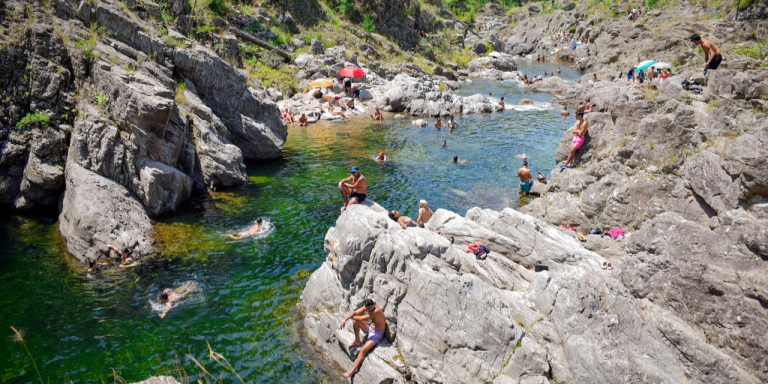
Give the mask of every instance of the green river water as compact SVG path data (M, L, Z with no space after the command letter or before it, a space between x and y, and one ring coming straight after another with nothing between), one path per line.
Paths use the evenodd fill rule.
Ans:
M113 370L131 383L159 373L179 377L183 370L193 383L201 373L189 357L202 362L215 374L225 371L207 358L207 344L230 360L235 371L248 383L311 383L336 381L313 365L297 334L297 304L308 277L324 261L323 236L336 221L342 201L335 186L351 165L358 165L369 181L369 197L389 209L397 209L416 218L419 199L428 199L431 209L446 208L462 214L475 205L495 209L519 206L516 172L521 162L513 156L526 152L533 171L548 174L561 134L574 123L559 116L560 107L547 105L548 94L524 94L511 82L476 81L463 87L462 95L493 92L494 96L504 96L509 107L524 97L538 101L533 107L511 107L502 113L458 117L461 128L452 131L412 126L409 118L378 123L368 120L346 123L319 123L307 128L290 128L282 160L248 165L249 185L195 200L173 217L156 223L157 241L162 254L133 269L108 267L92 277L66 252L54 217L7 216L0 220L0 337L0 383L30 383L39 380L22 343L13 340L10 325L24 330L24 340L45 381L53 383L113 383ZM199 289L161 320L151 304L160 290L192 281ZM246 227L258 216L267 218L275 230L267 237L236 242L222 240L221 234ZM372 159L382 149L391 160L381 165ZM467 160L466 164L451 164L454 155ZM566 80L579 75L563 68ZM537 74L557 67L537 66ZM225 382L237 381L233 375L225 374ZM449 147L439 148L445 139Z

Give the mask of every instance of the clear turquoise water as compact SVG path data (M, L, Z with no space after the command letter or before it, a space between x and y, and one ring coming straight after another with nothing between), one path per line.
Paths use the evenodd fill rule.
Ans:
M516 171L521 161L513 156L526 152L534 172L552 169L552 158L561 134L573 123L560 118L557 105L547 111L515 111L458 118L461 127L453 132L410 126L410 119L377 123L367 120L345 123L319 123L307 128L291 128L283 160L248 165L251 183L244 187L195 200L178 215L156 224L161 255L134 269L107 268L91 278L66 254L53 217L7 217L0 220L0 336L0 362L0 383L24 383L36 381L36 375L21 343L11 341L11 326L19 327L44 379L54 383L64 382L83 383L113 382L112 369L130 383L158 373L179 376L182 367L193 383L200 373L188 355L204 363L215 374L225 371L207 358L207 345L228 358L237 373L247 382L272 383L311 383L336 381L313 366L311 357L306 355L296 331L296 305L308 277L325 259L322 239L328 228L334 224L342 202L335 186L350 165L359 165L369 181L370 197L385 207L416 216L418 199L426 198L433 209L444 208L463 213L474 205L497 209L526 203L518 200ZM161 320L149 302L162 288L175 286L187 281L194 281L202 290L189 296L189 301ZM465 86L461 93L492 92L514 105L523 97L545 102L550 96L522 94L515 84L478 81ZM276 231L261 240L222 241L221 234L243 228L259 216L268 217ZM391 160L381 165L372 159L382 149ZM456 154L467 164L453 164L450 160ZM231 374L225 374L226 382L237 381ZM439 148L443 139L449 143L446 149Z

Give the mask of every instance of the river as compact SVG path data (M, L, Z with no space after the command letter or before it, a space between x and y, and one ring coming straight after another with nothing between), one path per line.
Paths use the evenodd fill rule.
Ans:
M93 383L114 381L112 369L131 383L155 374L188 375L192 383L201 375L190 356L203 363L213 374L225 373L226 383L235 378L208 358L208 346L228 358L236 372L248 383L316 383L330 380L307 357L296 333L296 305L309 275L324 261L323 237L338 215L342 203L336 185L351 165L358 165L369 181L369 197L389 209L395 209L416 218L419 198L428 200L431 209L446 208L462 214L474 206L498 209L526 204L518 198L516 171L521 162L515 155L527 153L532 170L548 175L561 134L574 123L572 116L564 121L559 115L560 106L548 106L549 94L523 94L515 83L478 80L461 88L464 95L493 92L494 97L504 96L509 109L502 113L458 117L461 127L453 131L410 125L410 118L380 122L318 123L307 128L291 127L282 160L248 165L249 185L194 200L178 214L155 224L160 255L133 269L107 268L92 277L65 252L55 217L27 216L5 216L0 222L0 331L0 383L30 383L38 378L22 343L13 340L10 325L24 330L23 338L44 379L52 382ZM162 288L175 286L192 281L198 289L162 320L151 303ZM259 240L229 241L219 236L248 226L257 216L268 219L275 231ZM551 65L530 67L521 62L521 69L530 74L556 69ZM381 150L390 160L380 165L372 159ZM532 108L517 105L523 97L537 101ZM563 78L571 81L579 75L563 67ZM453 164L450 159L456 154L466 164Z

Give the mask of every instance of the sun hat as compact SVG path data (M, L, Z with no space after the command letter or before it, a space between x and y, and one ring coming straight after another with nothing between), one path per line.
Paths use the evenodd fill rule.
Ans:
M352 166L350 169L350 173L359 173L360 171L358 166Z

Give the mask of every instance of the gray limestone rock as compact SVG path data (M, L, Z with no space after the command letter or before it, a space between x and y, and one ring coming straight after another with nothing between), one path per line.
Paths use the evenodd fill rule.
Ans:
M713 153L705 151L693 156L686 161L684 169L687 181L693 191L705 201L707 205L719 213L732 209L736 207L741 196L741 192L738 186L731 178L724 168L725 164L724 159Z
M153 251L152 228L150 220L140 202L123 186L107 178L94 173L74 162L68 162L66 170L66 189L62 204L63 208L59 217L59 230L66 240L68 251L81 261L93 261L107 254L107 243L122 249L129 248L135 258L143 256Z

